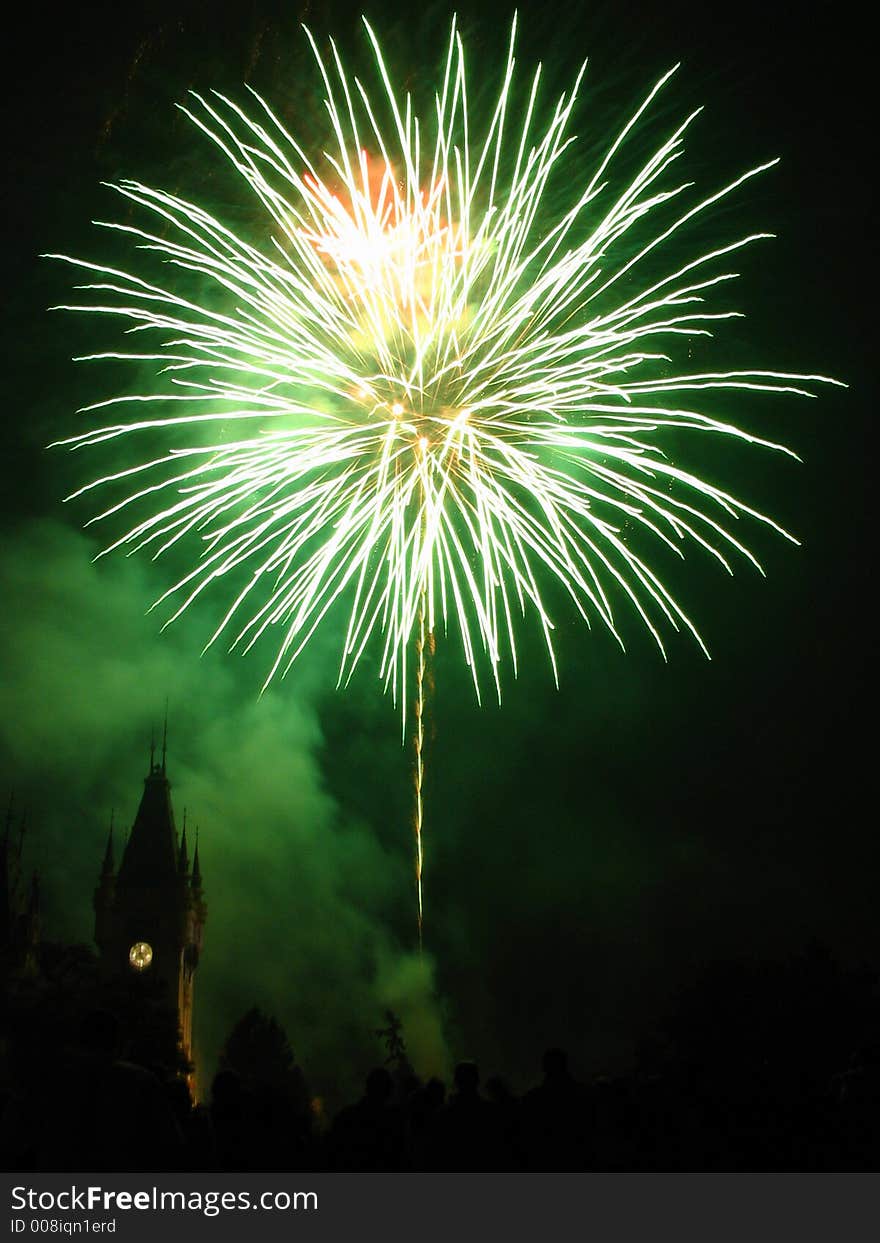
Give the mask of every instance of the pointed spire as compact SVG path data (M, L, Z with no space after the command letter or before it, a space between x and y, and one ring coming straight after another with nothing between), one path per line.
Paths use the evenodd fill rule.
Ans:
M186 826L186 819L187 813L185 807L184 810L183 825L178 865L178 871L180 875L185 876L189 870L189 864L187 847Z
M155 727L151 725L150 754L149 773L152 774L155 767Z
M192 874L192 888L197 891L200 891L202 887L202 880L199 856L199 830L197 826L196 831L196 838Z
M171 801L171 785L162 765L156 763L144 782L144 792L131 830L123 850L117 876L117 886L124 890L134 887L142 888L165 882L170 882L177 877L180 850Z
M114 860L113 839L115 815L115 808L111 812L111 820L101 873L102 876L112 876L114 868Z

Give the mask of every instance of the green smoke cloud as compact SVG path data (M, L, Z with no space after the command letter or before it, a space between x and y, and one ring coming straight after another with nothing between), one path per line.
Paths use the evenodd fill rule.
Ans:
M321 1092L338 1099L352 1093L364 1069L384 1055L374 1033L388 1004L402 1015L413 1061L427 1073L443 1072L448 1061L429 958L420 959L396 940L387 915L412 897L404 824L396 853L389 850L365 817L349 814L328 789L319 757L324 745L317 706L321 687L332 686L332 671L314 660L260 699L258 671L251 663L211 654L198 661L198 624L159 633L155 617L144 617L144 605L157 594L146 569L133 561L93 562L94 549L85 537L48 522L26 526L0 548L0 571L13 606L0 620L0 658L6 673L0 697L0 742L7 771L28 802L47 899L48 936L91 941L91 896L113 807L118 825L129 826L137 809L151 728L160 723L165 695L170 701L169 771L179 829L187 807L189 831L200 826L200 850L209 908L205 954L197 976L195 1038L203 1082L233 1021L253 1003L275 1014L285 1027L298 1058ZM389 710L388 737L393 745L396 722Z

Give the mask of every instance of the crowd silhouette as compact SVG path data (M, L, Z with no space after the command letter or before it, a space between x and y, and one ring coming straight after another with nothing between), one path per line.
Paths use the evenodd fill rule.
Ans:
M880 1159L880 1011L874 975L842 970L826 955L811 953L787 966L720 964L680 999L663 1032L641 1043L629 1073L578 1080L563 1048L547 1048L531 1088L518 1095L497 1075L483 1082L476 1062L460 1061L449 1085L436 1078L419 1079L409 1064L399 1027L389 1028L387 1064L368 1071L361 1097L324 1121L278 1025L253 1010L235 1028L206 1101L194 1105L185 1077L134 1061L118 1018L110 1010L90 1009L61 1049L41 1044L37 1031L8 1042L5 1087L0 1098L0 1157L6 1169L109 1171L616 1171L877 1170Z
M378 1066L367 1074L362 1098L340 1110L327 1128L318 1127L314 1112L245 1081L228 1067L216 1073L208 1102L194 1105L185 1079L166 1079L118 1056L117 1029L110 1014L88 1015L78 1045L64 1065L27 1096L6 1095L0 1130L4 1168L50 1170L326 1171L357 1172L629 1171L877 1169L880 1107L880 1050L868 1050L818 1092L787 1093L781 1084L758 1080L734 1099L731 1080L723 1093L696 1094L677 1078L643 1073L579 1083L570 1073L564 1050L552 1047L543 1056L543 1076L534 1087L517 1098L501 1078L489 1079L483 1092L477 1065L469 1060L456 1066L450 1093L438 1078L422 1081Z

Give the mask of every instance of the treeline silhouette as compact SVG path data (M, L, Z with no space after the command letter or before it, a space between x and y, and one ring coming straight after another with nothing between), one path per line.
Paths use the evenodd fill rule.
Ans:
M123 1057L120 1018L99 1008L82 1015L75 1037L51 1057L32 1032L11 1033L7 1051L17 1071L0 1102L0 1151L5 1168L42 1170L413 1171L548 1171L877 1170L880 1157L880 997L873 972L845 970L818 946L788 964L741 962L716 965L680 997L663 1029L640 1044L630 1073L580 1081L572 1075L565 1050L549 1047L535 1071L535 1086L517 1096L499 1076L483 1080L475 1062L461 1061L448 1085L435 1078L423 1081L411 1070L398 1020L385 1033L389 1064L368 1071L362 1096L324 1123L281 1027L255 1009L244 1016L229 1037L207 1101L194 1106L185 1079Z

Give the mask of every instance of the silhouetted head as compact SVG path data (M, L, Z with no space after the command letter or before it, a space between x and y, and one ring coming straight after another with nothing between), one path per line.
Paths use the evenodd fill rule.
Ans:
M490 1100L499 1105L506 1105L512 1102L514 1099L513 1095L504 1079L500 1076L493 1076L486 1081L486 1093Z
M455 1069L454 1076L455 1087L461 1096L472 1096L477 1094L480 1080L478 1065L470 1060L458 1064Z
M566 1051L556 1046L545 1051L542 1060L542 1067L546 1078L550 1080L556 1080L568 1078L568 1059Z
M423 1091L426 1104L431 1111L439 1110L443 1106L445 1098L445 1085L439 1078L433 1077L426 1083Z
M366 1078L366 1097L370 1102L378 1105L385 1104L391 1096L393 1091L393 1080L387 1069L383 1067L377 1067L370 1071Z
M404 1077L401 1087L402 1094L404 1098L408 1098L414 1095L420 1091L422 1087L420 1079L413 1073L409 1073Z
M112 1060L118 1056L121 1042L121 1036L119 1020L112 1012L96 1009L88 1012L83 1018L80 1029L80 1042L83 1048L96 1055Z

